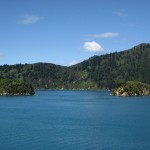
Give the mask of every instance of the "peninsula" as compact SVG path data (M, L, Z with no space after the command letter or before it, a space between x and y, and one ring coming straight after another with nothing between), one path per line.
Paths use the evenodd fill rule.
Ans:
M150 85L140 82L136 81L129 81L124 84L113 90L112 95L117 96L141 96L150 95Z
M34 95L35 93L33 88L32 85L26 83L24 80L20 79L0 79L0 96L10 95L8 96L17 95Z

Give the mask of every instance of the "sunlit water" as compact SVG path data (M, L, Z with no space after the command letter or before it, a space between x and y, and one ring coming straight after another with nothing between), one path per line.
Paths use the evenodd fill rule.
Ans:
M0 96L0 150L150 150L150 97L119 97L109 96L110 92L90 91L36 91L36 96L18 96L12 97Z

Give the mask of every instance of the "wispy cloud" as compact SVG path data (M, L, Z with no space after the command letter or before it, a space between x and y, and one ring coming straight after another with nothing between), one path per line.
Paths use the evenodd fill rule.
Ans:
M102 46L96 42L94 41L88 42L90 41L86 42L85 42L83 46L83 47L85 51L94 52L102 52L103 50Z
M33 24L37 23L40 19L40 17L39 16L31 15L24 15L22 16L21 16L19 21L18 22L19 24L30 25L28 24Z
M120 35L119 33L111 32L104 32L106 33L99 34L95 34L91 35L91 37L96 38L109 38L116 37Z
M79 62L76 60L71 60L73 61L69 62L69 66L71 66L77 64Z
M113 13L117 16L122 17L129 15L128 14L125 10L121 9L122 10L119 10Z

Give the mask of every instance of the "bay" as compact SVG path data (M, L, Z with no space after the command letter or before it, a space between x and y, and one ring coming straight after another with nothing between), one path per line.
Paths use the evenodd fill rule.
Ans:
M35 96L0 96L0 150L128 150L150 150L150 97L147 96L143 97L118 97L110 96L110 92L106 91L53 91L49 90L45 91L36 91Z

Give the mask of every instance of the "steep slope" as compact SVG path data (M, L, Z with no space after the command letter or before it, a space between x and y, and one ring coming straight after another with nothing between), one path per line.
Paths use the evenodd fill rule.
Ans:
M90 80L95 83L96 83L98 88L106 88L111 89L127 81L135 80L138 81L144 82L149 84L150 82L150 44L144 44L144 43L125 51L108 54L101 56L95 56L81 63L74 66L73 65L74 70L87 72L88 76L88 80Z

